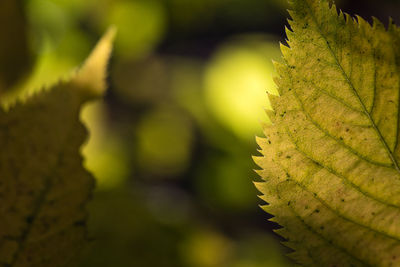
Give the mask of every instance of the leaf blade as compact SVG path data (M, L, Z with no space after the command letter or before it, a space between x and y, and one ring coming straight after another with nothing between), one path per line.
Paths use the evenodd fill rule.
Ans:
M7 266L62 266L77 252L86 238L86 216L85 205L89 198L94 184L93 178L82 166L82 158L80 154L80 148L86 138L86 131L79 119L80 108L86 102L102 95L105 88L105 74L113 37L113 31L109 31L101 41L82 69L72 80L59 83L49 90L43 91L29 98L19 102L8 111L0 110L0 142L2 149L0 153L0 202L0 264ZM84 76L91 73L90 80ZM101 64L92 65L93 60Z
M387 32L376 20L372 26L358 17L358 21L336 10L334 5L330 6L328 1L293 0L290 24L293 32L287 31L289 47L281 47L285 63L276 65L279 76L276 80L281 97L271 97L271 103L274 111L272 120L274 124L264 129L265 139L257 140L264 158L255 161L262 169L260 173L266 184L260 190L269 204L265 209L278 217L277 222L284 226L291 225L296 216L319 237L328 241L330 247L324 255L325 264L338 264L334 256L338 249L353 258L355 266L371 265L384 266L399 263L400 243L400 227L396 222L400 221L400 191L397 144L399 99L399 50L392 45L398 40L398 29L392 24ZM316 248L307 248L307 239L313 240L312 234L297 238L295 230L288 237L297 240L294 246L303 263L311 264L315 257L311 255ZM286 204L295 215L282 217L276 207ZM340 264L338 266L350 266L350 261Z

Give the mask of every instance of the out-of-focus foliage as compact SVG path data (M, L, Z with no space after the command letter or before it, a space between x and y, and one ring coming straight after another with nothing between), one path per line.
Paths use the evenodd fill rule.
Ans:
M93 178L82 166L79 150L86 137L86 132L79 120L79 113L83 104L103 95L106 88L105 79L106 68L115 32L111 29L100 42L81 69L69 81L61 81L57 84L32 96L22 94L13 103L7 102L8 110L0 109L0 143L2 148L0 155L0 200L1 204L0 239L0 266L64 266L79 250L87 239L86 219L87 215L85 207L93 188Z
M206 267L229 266L229 259L231 258L234 251L233 246L233 242L227 238L220 234L212 231L203 230L191 234L186 242L182 248L182 254L188 266L199 267Z
M111 9L105 14L106 18L103 23L106 25L113 24L117 26L120 34L116 41L116 52L121 53L121 57L129 59L146 56L148 54L153 50L155 45L159 43L164 34L166 21L166 16L164 7L160 2L152 0L139 0L133 1L125 0L123 1L112 2L107 5Z
M187 167L190 160L190 153L192 145L192 131L190 121L182 115L180 111L170 106L162 106L141 118L137 128L136 136L137 140L136 149L139 167L150 173L161 174L161 176L169 176L178 173L182 173Z
M120 189L97 192L90 206L89 228L96 239L93 241L92 245L83 252L82 260L79 266L178 266L184 266L179 263L179 256L175 247L177 246L184 229L169 226L157 221L149 211L142 198L130 190L123 188L118 188Z
M221 47L220 50L210 62L205 75L205 95L207 103L221 122L233 130L236 134L245 139L253 138L256 133L260 133L259 122L267 119L264 110L270 108L269 101L265 91L267 90L271 93L276 94L275 87L273 81L274 70L272 64L272 59L278 60L280 55L278 46L272 44L261 36L250 36L252 37L243 38L238 41L229 43Z
M208 155L207 159L205 163L209 168L198 170L196 181L197 191L207 204L214 207L219 207L232 212L242 210L248 210L250 206L257 206L257 200L253 197L256 192L253 186L248 184L242 177L247 177L252 174L247 171L253 167L251 163L245 159L245 155L249 155L243 150L239 150L233 154L226 152L218 156ZM237 168L230 168L233 164Z
M71 70L80 64L89 52L91 46L94 42L95 38L89 39L82 29L78 28L78 21L75 19L76 15L67 12L69 5L64 7L59 5L55 1L39 0L27 0L25 5L25 9L30 28L31 44L36 53L36 60L34 64L33 72L27 78L20 86L19 91L28 91L32 93L39 88L47 87L55 83L60 76L67 80L69 77L64 75L69 74ZM90 1L81 1L83 3Z
M238 239L241 241L230 238L223 234L211 229L201 227L192 232L187 238L182 245L182 253L185 265L191 267L217 267L221 266L244 267L286 266L291 266L277 253L279 244L274 243L275 241L267 234L260 232L254 232ZM263 249L264 245L270 249L268 250Z
M90 129L90 138L88 142L84 147L82 152L85 157L85 167L94 174L97 180L97 187L101 190L108 190L122 185L127 178L130 172L130 165L128 161L126 149L117 134L113 132L111 127L108 127L107 112L105 104L103 101L96 102L86 105L82 111L81 117L86 126Z
M6 90L12 89L27 73L30 69L33 60L26 25L26 19L22 3L22 1L12 0L0 1L0 39L1 37L0 46L0 95Z

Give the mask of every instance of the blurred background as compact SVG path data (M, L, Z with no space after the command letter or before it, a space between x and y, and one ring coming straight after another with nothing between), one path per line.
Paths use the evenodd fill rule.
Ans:
M271 61L280 59L279 42L285 42L284 27L287 23L286 0L14 0L1 0L0 7L0 38L9 40L0 44L0 73L8 73L0 86L14 85L29 90L49 85L62 78L82 62L109 25L117 25L118 31L114 52L109 69L109 89L104 100L86 105L81 117L90 130L91 138L83 149L86 167L93 172L97 180L97 188L89 207L90 217L88 225L92 241L73 266L243 267L294 266L283 256L290 251L278 243L283 240L272 232L279 226L267 220L272 217L262 211L252 181L259 179L253 170L257 168L250 157L258 153L254 136L261 136L261 122L269 122L263 110L269 106L266 91L277 93L273 81L274 72ZM399 22L400 4L395 0L368 1L362 0L337 0L338 7L352 14L359 14L368 19L373 15L386 22L389 15ZM11 73L23 73L16 78Z

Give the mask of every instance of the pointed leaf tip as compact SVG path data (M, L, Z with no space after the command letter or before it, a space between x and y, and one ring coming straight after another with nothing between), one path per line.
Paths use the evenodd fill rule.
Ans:
M84 247L87 240L87 212L86 207L94 186L94 180L91 174L83 168L82 159L79 150L87 138L87 133L79 118L82 104L95 97L101 96L106 87L105 79L107 64L112 47L112 41L115 35L115 29L111 28L99 42L80 70L72 76L72 80L61 81L46 89L35 91L32 95L27 94L15 96L7 106L14 105L7 111L0 110L0 222L0 266L65 266Z
M103 36L97 44L78 72L76 77L75 77L74 81L79 87L83 92L89 98L101 96L106 89L106 85L107 67L108 63L113 47L113 42L115 38L117 30L115 26L111 26Z

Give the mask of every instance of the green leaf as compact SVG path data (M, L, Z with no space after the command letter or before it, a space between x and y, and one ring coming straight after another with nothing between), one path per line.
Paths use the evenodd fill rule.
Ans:
M69 81L65 81L18 102L8 111L0 110L0 266L63 266L80 249L86 238L86 215L85 205L90 196L94 182L93 178L82 166L80 148L86 137L85 129L79 120L80 109L84 103L102 95L106 87L105 79L107 63L115 30L110 30L99 43L83 66Z
M292 3L290 26L292 30L287 30L289 47L282 45L283 63L275 63L279 76L276 80L280 96L269 95L274 111L268 112L273 124L264 128L265 138L257 139L263 155L254 159L262 169L259 173L264 181L256 184L268 205L262 206L267 212L275 215L274 221L284 227L276 231L287 239L286 245L295 251L289 255L296 261L307 266L400 266L400 151L399 136L400 34L400 29L390 21L387 31L375 17L372 26L360 17L354 18L337 10L334 5L330 6L328 0L297 0Z
M0 37L2 41L0 43L0 94L5 91L11 89L31 68L33 60L29 45L27 30L26 19L23 8L23 0L2 0L0 3Z

